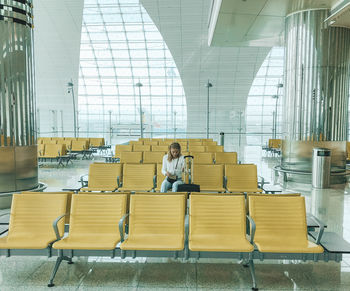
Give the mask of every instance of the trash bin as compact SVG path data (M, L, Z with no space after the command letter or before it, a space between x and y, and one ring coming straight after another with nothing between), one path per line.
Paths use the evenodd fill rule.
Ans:
M220 145L223 146L224 146L224 132L220 132Z
M330 184L330 179L331 157L331 150L324 148L314 148L313 151L312 177L312 184L313 188L328 188Z

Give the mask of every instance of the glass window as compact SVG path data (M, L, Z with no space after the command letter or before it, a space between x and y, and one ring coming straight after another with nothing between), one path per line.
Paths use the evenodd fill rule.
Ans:
M139 135L139 93L141 93L145 124L145 131L153 133L160 137L172 136L174 129L173 118L175 110L177 114L175 127L182 132L186 132L186 101L180 76L171 54L156 27L138 0L86 0L84 6L83 23L81 41L78 105L79 109L79 127L87 131L89 136L105 130L105 136L109 138L109 113L113 112L112 121L115 125L113 132L124 132L124 136L131 133ZM144 85L139 89L134 85L139 81ZM169 105L172 99L175 104L172 112ZM121 129L119 125L124 125Z

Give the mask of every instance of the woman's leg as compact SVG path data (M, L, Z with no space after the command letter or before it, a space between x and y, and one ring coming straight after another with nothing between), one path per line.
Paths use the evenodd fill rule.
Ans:
M183 184L185 183L181 180L178 180L172 184L172 192L178 192L178 185Z
M165 193L170 189L172 188L172 184L169 182L168 182L166 178L165 178L163 182L162 183L160 191L161 193Z

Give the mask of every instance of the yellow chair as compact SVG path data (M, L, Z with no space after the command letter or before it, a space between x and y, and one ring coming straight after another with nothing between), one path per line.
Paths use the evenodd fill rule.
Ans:
M120 163L133 163L138 164L142 162L142 152L121 152L120 155Z
M267 253L321 253L324 251L322 247L308 240L306 218L305 201L305 197L275 197L271 194L269 197L249 196L249 212L255 223L256 227L254 242L260 252Z
M169 251L184 250L184 229L185 207L186 200L184 195L132 195L130 198L129 234L127 239L119 246L123 250L151 250L160 251L165 250Z
M49 139L51 140L47 140L46 139L45 144L57 144L57 140L55 139Z
M189 139L188 144L189 147L196 146L203 146L202 141L190 141Z
M143 152L143 162L144 164L149 163L155 164L160 163L162 163L165 152Z
M217 142L215 141L202 141L202 145L209 146L217 146Z
M206 147L208 152L224 152L224 147L219 145L207 145Z
M143 145L143 141L129 141L129 145Z
M88 141L84 140L72 140L71 151L82 151L87 150L89 149L89 145Z
M280 139L269 139L268 144L269 148L276 149L280 149L282 145L282 140Z
M90 145L94 147L98 147L103 146L105 145L105 141L104 138L90 138Z
M52 137L51 141L52 139L52 141L55 140L57 144L60 144L64 143L64 137Z
M192 180L194 184L199 184L201 191L225 192L225 188L223 187L224 181L224 165L198 165L194 164L192 167Z
M124 164L123 169L123 180L122 187L117 190L122 191L152 191L155 187L156 173L155 164L139 164L141 165L133 164Z
M145 145L157 146L158 145L158 141L156 140L145 140L144 142L144 146Z
M346 146L347 160L350 160L350 142L346 142Z
M118 163L94 163L90 164L89 171L89 175L88 186L80 189L80 191L113 191L117 190L119 186L119 182L121 181L122 169L122 164Z
M121 152L132 152L132 145L116 145L115 148L115 153L114 157L116 158L120 158Z
M160 191L162 182L164 181L165 177L162 173L161 171L162 169L162 164L157 164L156 181L156 186L155 191Z
M138 141L144 141L142 142L146 141L150 141L152 139L150 138L139 138Z
M206 148L206 146L199 145L195 145L189 144L188 147L189 152L194 152L198 153L202 152L203 153L207 151Z
M259 189L258 186L257 167L253 164L247 164L231 165L225 164L225 173L226 187L227 191L232 192L262 192L262 189Z
M237 164L237 153L235 152L216 152L215 155L215 164Z
M72 196L71 215L69 233L67 237L57 242L53 246L54 249L63 249L96 250L114 250L120 239L120 235L118 227L118 222L126 213L127 195L88 195L81 194Z
M167 152L168 150L168 146L162 146L158 145L158 146L153 145L152 147L151 145L151 151L156 152Z
M134 145L133 146L133 151L136 152L147 151L151 151L151 146L149 145L142 145L136 144Z
M194 158L193 163L196 164L206 164L208 165L213 164L213 153L207 153L209 152L203 153L192 152L191 154Z
M0 249L44 249L57 239L56 235L52 226L53 222L60 216L64 215L66 213L67 195L63 194L51 194L45 195L29 194L25 195L19 194L13 194L9 225L9 231L7 236L0 238ZM60 220L58 223L58 228L60 236L64 234L64 220Z
M66 154L64 148L65 147L61 144L45 144L45 146L44 155L41 157L48 158L56 158Z
M66 139L62 142L60 143L63 144L64 144L67 150L71 150L72 146L72 140L66 140Z
M251 252L255 249L246 237L246 222L245 199L243 195L228 196L208 195L190 195L190 220L189 243L189 249L192 251L229 252Z
M74 195L74 192L37 192L25 191L20 193L25 195L30 194L39 194L50 195L63 194L67 195L66 213L65 218L65 224L69 224L70 217L70 213L71 203L72 195Z

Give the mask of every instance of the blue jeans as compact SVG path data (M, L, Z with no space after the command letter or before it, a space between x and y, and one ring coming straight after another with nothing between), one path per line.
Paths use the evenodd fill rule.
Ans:
M183 184L183 180L182 182L181 178L177 180L177 181L172 184L166 180L168 179L166 177L162 183L160 192L165 193L170 189L172 189L172 192L177 192L178 188L178 185Z

